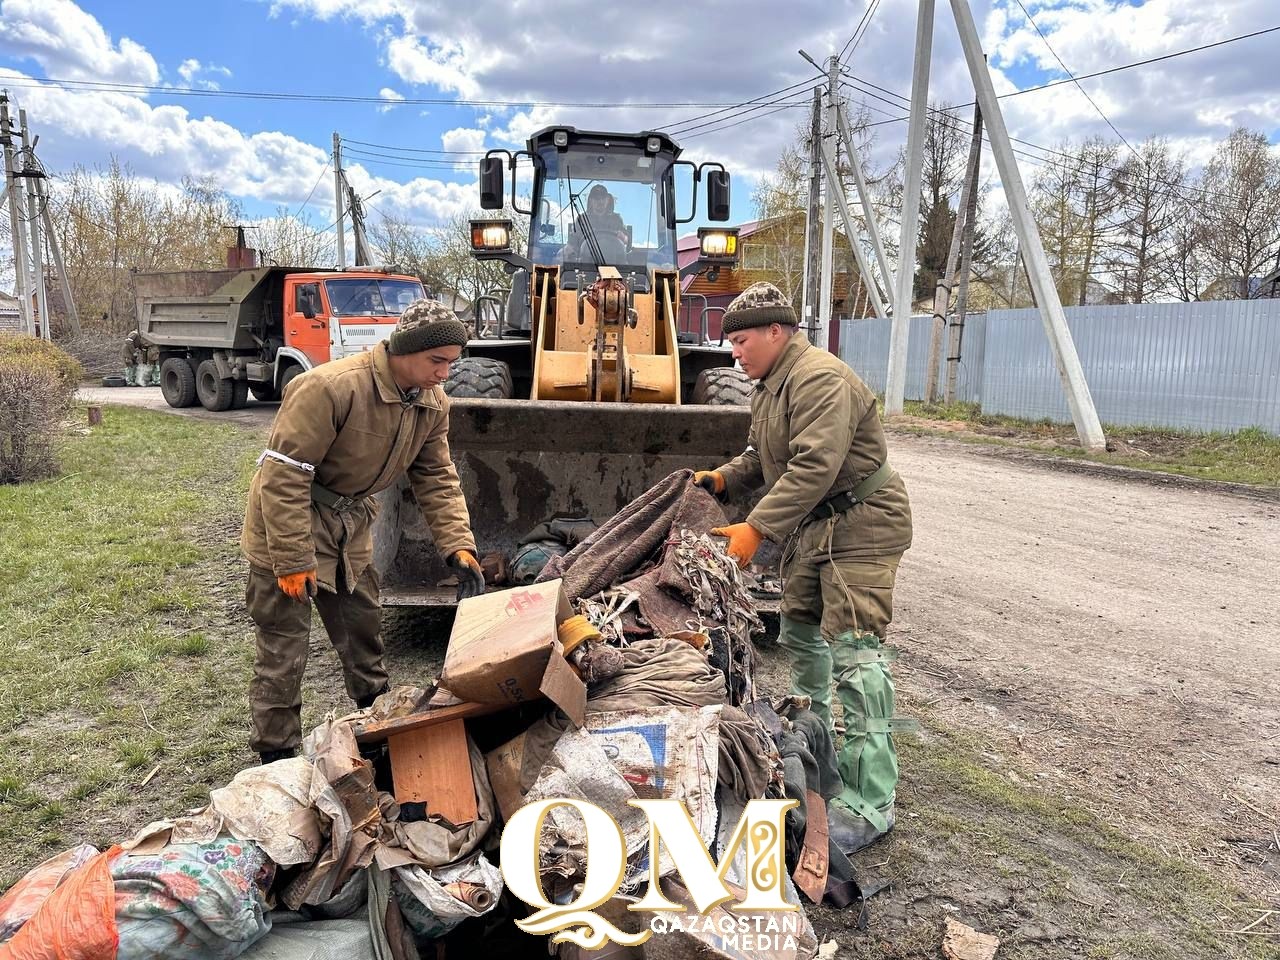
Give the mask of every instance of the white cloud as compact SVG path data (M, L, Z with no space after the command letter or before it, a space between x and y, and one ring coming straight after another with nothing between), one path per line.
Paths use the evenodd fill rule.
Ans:
M125 37L115 44L97 20L70 0L4 0L0 5L0 36L4 36L4 49L10 56L35 60L50 75L65 79L108 81L151 85L158 83L160 72L156 61L141 45Z
M214 64L202 64L200 60L193 58L188 58L181 63L178 68L178 74L187 86L213 90L220 89L219 83L215 80L209 79L209 75L228 77L232 75L230 69Z
M389 87L384 87L379 90L379 97L388 102L378 107L378 112L382 113L386 113L395 108L396 104L405 100L404 95Z

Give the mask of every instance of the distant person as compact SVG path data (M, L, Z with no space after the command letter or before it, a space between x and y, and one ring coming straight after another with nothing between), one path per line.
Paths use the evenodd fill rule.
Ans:
M136 328L128 334L123 344L122 355L126 385L131 386L159 386L159 351L156 345L148 343Z
M326 363L294 379L286 391L251 486L240 545L250 564L245 603L256 626L256 658L249 696L253 729L251 745L265 764L295 755L301 739L301 693L314 603L342 665L347 694L363 709L389 688L384 664L379 586L373 567L373 497L406 475L437 548L458 577L458 600L485 592L468 511L448 446L449 402L441 386L468 341L467 329L446 306L421 298L405 309L389 338L372 350Z

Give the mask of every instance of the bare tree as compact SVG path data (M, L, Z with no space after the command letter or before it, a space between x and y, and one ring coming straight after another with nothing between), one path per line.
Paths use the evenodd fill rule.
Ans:
M335 235L327 230L322 231L315 228L308 211L296 216L284 205L277 207L275 215L258 221L254 225L254 241L266 263L275 265L305 267L333 267L336 260Z
M1248 298L1256 292L1250 289L1250 280L1266 272L1275 261L1280 247L1280 157L1272 153L1266 134L1238 127L1218 148L1204 170L1200 183L1202 194L1199 200L1201 237L1214 282L1208 293L1211 298Z
M1172 151L1168 139L1153 137L1140 144L1135 155L1128 157L1121 165L1115 179L1118 201L1117 233L1107 261L1109 269L1116 281L1120 301L1128 303L1143 303L1159 293L1168 291L1170 258L1179 245L1173 228L1180 217L1188 215L1184 197L1187 177L1185 157Z
M808 200L808 130L806 126L795 142L784 147L772 174L762 177L753 194L757 219L769 223L769 255L765 262L771 281L778 285L798 309L803 298L803 289L806 211Z

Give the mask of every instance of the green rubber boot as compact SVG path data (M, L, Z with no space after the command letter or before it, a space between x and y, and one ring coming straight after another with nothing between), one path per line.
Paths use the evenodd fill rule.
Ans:
M831 704L832 662L831 646L822 638L819 625L800 622L781 616L778 643L787 652L791 673L791 694L811 698L812 710L830 729L832 725Z
M838 754L838 765L846 789L832 802L867 821L869 840L892 829L893 806L898 778L898 763L892 732L900 726L905 730L908 724L894 719L895 696L889 666L897 652L883 649L875 634L850 632L840 636L832 646L836 692L842 704L845 729L844 742Z

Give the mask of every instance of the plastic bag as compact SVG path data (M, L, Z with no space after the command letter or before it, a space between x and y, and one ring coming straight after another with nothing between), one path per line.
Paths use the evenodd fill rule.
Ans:
M415 865L394 868L392 887L406 924L420 937L431 939L442 937L464 920L479 916L493 909L502 891L502 878L499 870L478 852L474 858L465 862L428 870Z
M115 846L72 871L8 943L0 946L0 960L106 960L117 957L118 933L115 917L114 887L109 868L110 861L122 851Z
M35 913L44 901L71 871L81 866L99 853L97 848L88 844L83 844L48 859L30 871L0 898L0 943L8 941Z

